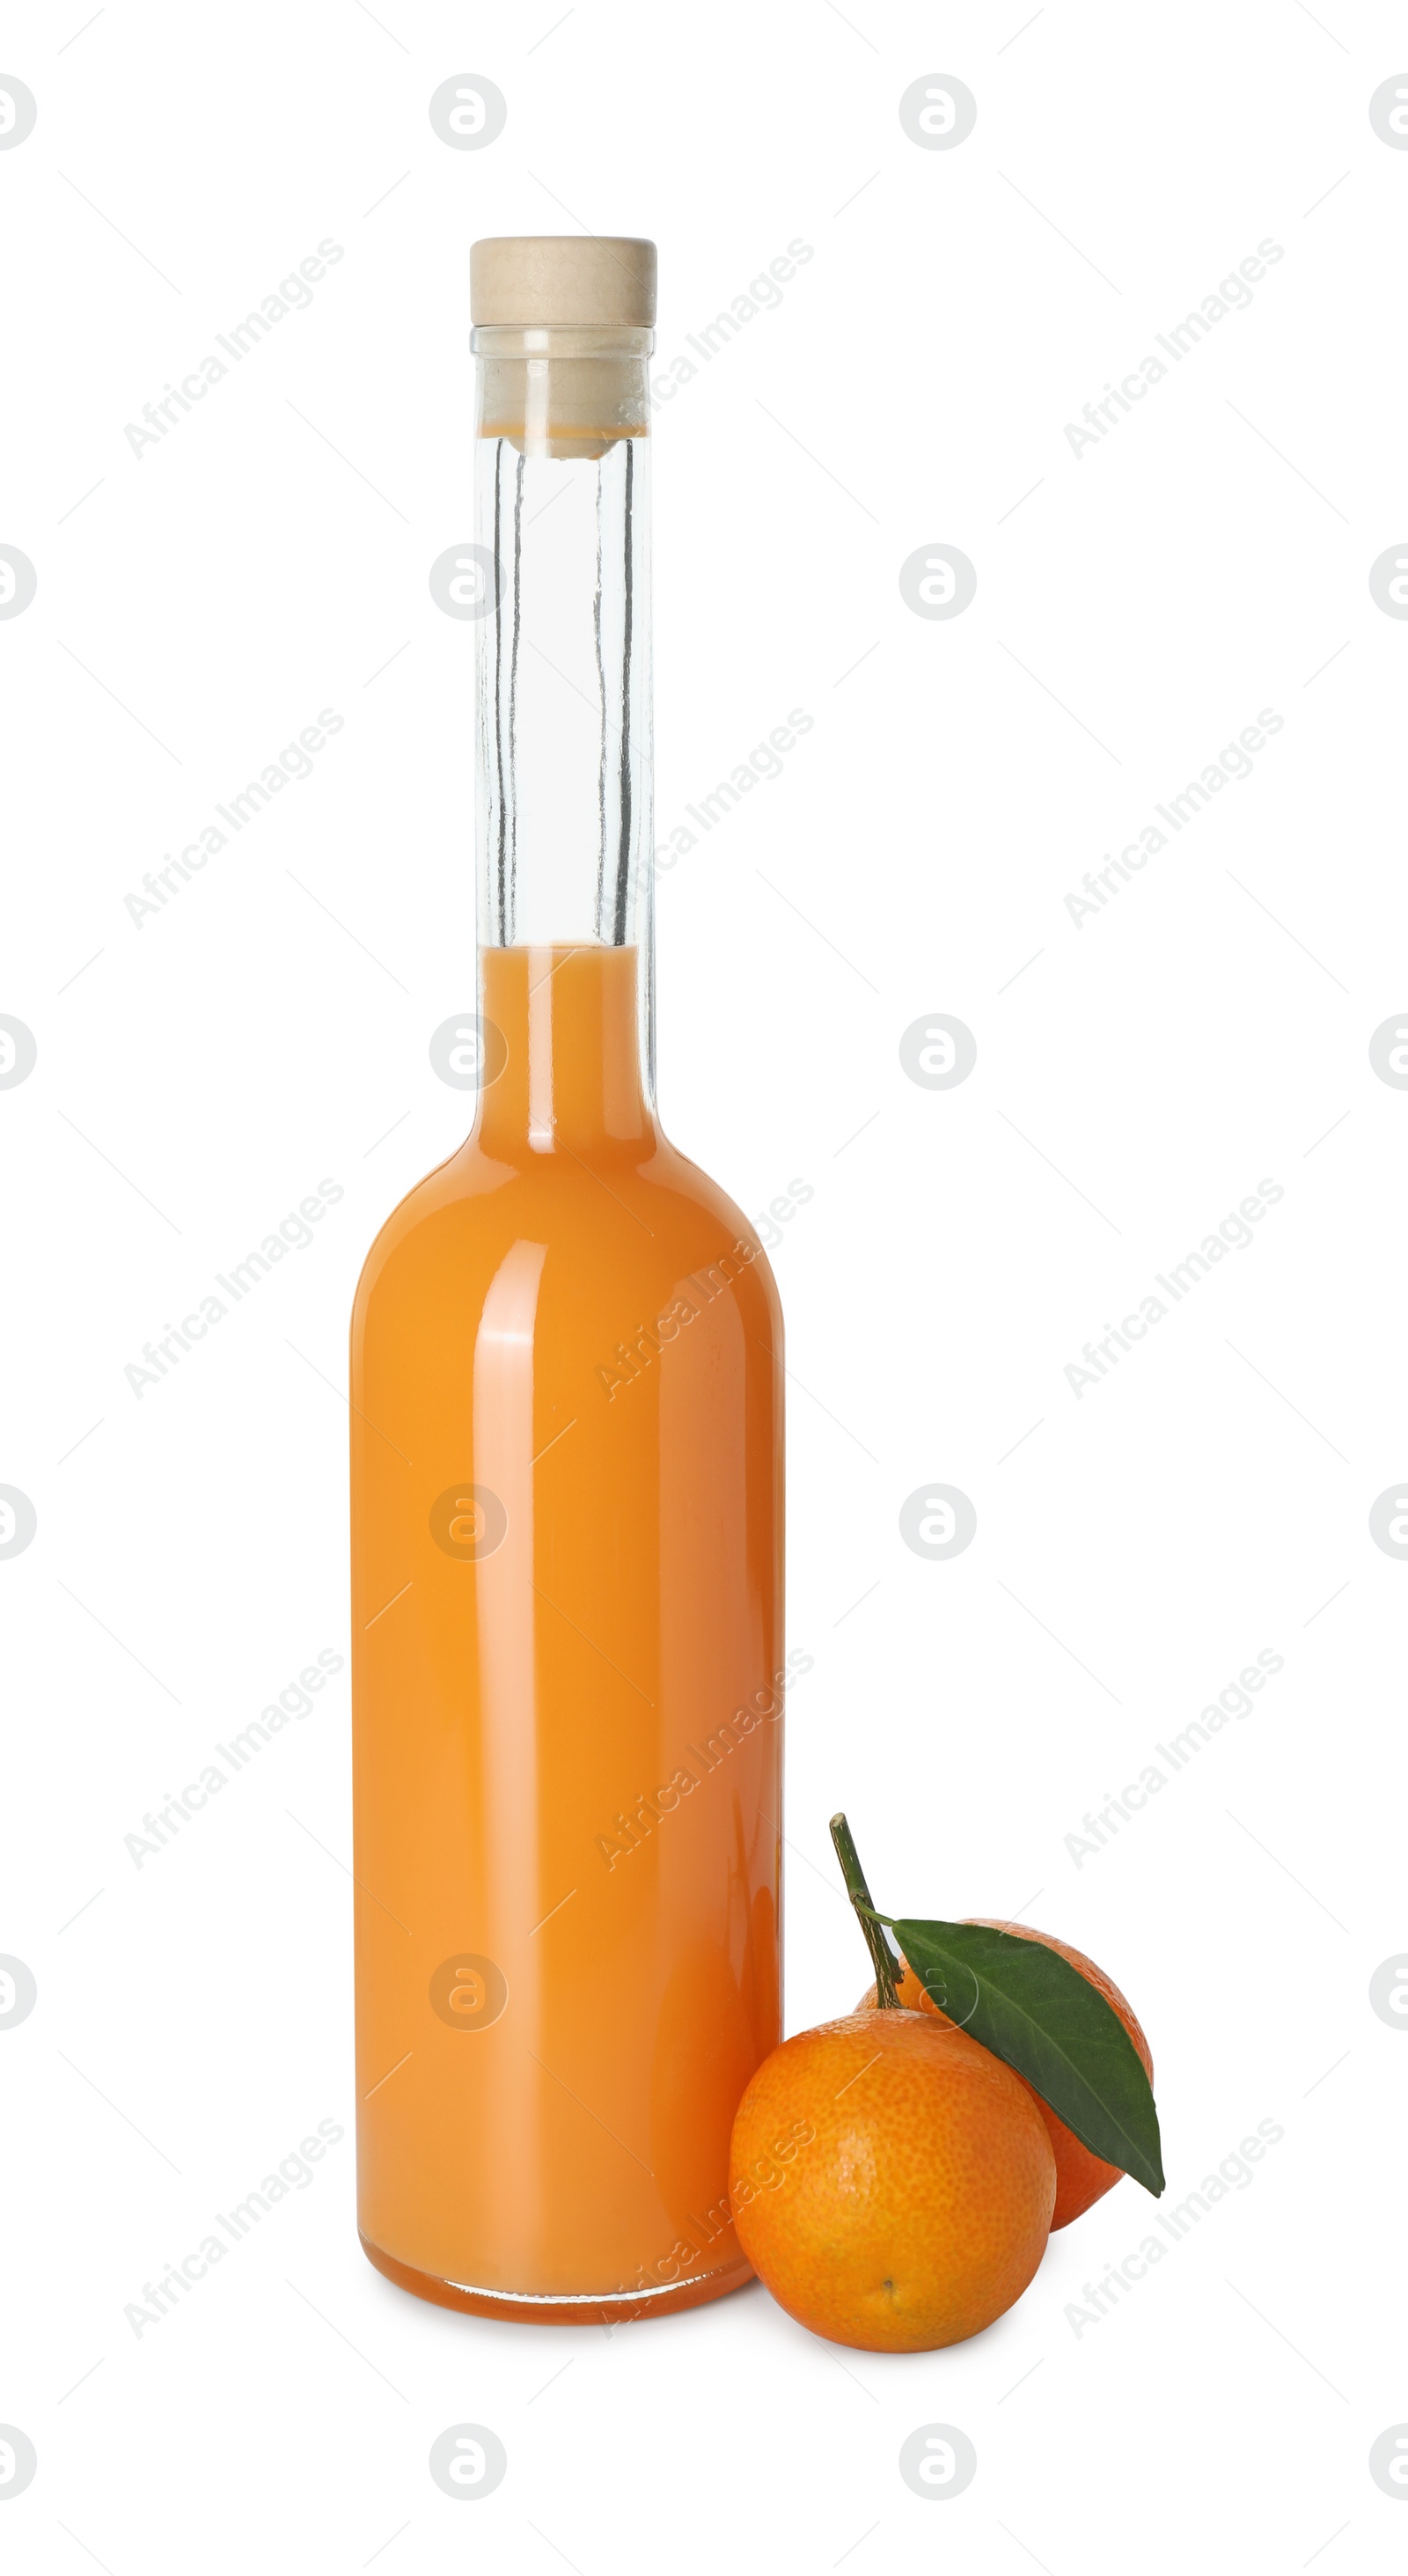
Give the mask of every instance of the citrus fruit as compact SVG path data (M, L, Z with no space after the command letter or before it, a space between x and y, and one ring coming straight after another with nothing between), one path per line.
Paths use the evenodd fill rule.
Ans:
M789 2038L757 2068L740 2103L732 2133L730 2176L736 2231L747 2257L783 2309L811 2330L838 2343L874 2351L927 2351L977 2334L1010 2307L1031 2281L1045 2249L1055 2197L1055 2158L1033 2095L1006 2065L951 2024L911 2010L865 2009Z
M1051 2224L1053 2233L1081 2215L1121 2179L1121 2170L1088 2150L1023 2076L1016 2076L1034 2100L1049 2133L1056 2164L1056 2202ZM1081 1973L1111 2007L1123 2025L1151 2082L1153 2071L1151 2053L1145 2035L1128 2001L1110 1978L1081 1951L1050 1934L989 1918L968 1918L999 1930L1007 1930L1054 1950ZM930 2014L943 2026L953 2028L906 1961L896 1988L901 2005ZM873 1985L861 2000L861 2010L875 2006L876 1991Z

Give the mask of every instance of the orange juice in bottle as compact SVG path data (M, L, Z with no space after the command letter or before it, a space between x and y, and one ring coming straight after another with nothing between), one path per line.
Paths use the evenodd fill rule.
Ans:
M456 601L477 618L480 1009L464 1030L480 1079L470 1137L395 1210L372 1247L356 1294L351 1349L353 1651L359 2228L372 2263L421 2297L480 2313L556 2322L623 2319L699 2303L750 2277L729 2216L727 2154L733 2111L753 2069L779 2038L782 1699L782 1322L768 1263L734 1204L662 1135L653 1084L647 361L654 317L654 250L646 242L552 239L475 245L476 541L460 568Z

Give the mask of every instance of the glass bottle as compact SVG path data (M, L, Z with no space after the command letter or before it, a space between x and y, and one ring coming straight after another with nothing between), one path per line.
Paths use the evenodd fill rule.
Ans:
M783 1375L779 1302L766 1260L735 1205L662 1134L654 1098L647 364L654 317L654 246L634 241L515 240L474 246L476 543L461 565L462 595L477 612L479 1007L465 1031L481 1085L471 1135L392 1214L367 1256L351 1323L351 1445L359 2228L370 2260L403 2287L450 2306L523 2319L611 2321L698 2303L750 2277L729 2218L727 2152L733 2111L753 2068L780 2038Z

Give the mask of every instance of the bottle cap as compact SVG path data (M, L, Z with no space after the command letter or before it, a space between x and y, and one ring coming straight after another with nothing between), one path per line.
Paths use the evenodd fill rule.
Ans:
M623 237L560 236L520 236L483 238L471 246L471 306L474 325L520 329L553 326L654 328L656 305L657 248L651 240Z

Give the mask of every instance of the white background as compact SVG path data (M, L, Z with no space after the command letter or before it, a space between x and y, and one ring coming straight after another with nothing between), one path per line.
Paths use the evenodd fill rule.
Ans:
M8 1239L1 1479L34 1499L38 1536L0 1568L9 1645L2 1948L33 1969L39 2004L0 2044L9 2101L9 2306L0 2406L40 2455L3 2525L17 2570L688 2568L1116 2571L1131 2563L1376 2570L1399 2564L1408 2519L1368 2475L1369 2444L1407 2412L1399 2254L1404 2035L1370 2011L1368 1980L1401 1938L1402 1566L1370 1540L1369 1507L1404 1470L1402 1093L1374 1075L1368 1041L1405 993L1400 734L1407 629L1373 604L1369 565L1404 537L1402 311L1408 159L1371 130L1368 99L1408 58L1390 0L986 6L473 7L446 0L251 0L244 9L10 7L0 60L38 99L36 130L0 160L8 271L2 539L37 567L35 601L1 629L9 817L2 1008L35 1032L36 1070L0 1097ZM659 886L660 1096L669 1132L755 1214L794 1177L813 1185L775 1257L790 1335L790 1639L816 1657L789 1714L788 2028L850 2008L867 1975L825 1836L841 1804L892 1912L1014 1914L1077 1941L1125 1987L1152 2038L1173 2203L1268 2120L1285 2136L1096 2324L1066 2314L1155 2224L1132 2181L1060 2236L1020 2305L981 2339L918 2359L845 2353L795 2328L762 2291L616 2333L490 2325L420 2307L369 2270L353 2233L347 1674L140 1870L123 1839L325 1647L346 1657L344 1330L361 1255L389 1207L462 1136L468 1104L431 1071L429 1033L472 995L471 627L435 607L428 566L471 531L467 246L481 232L648 231L661 245L660 369L795 238L814 258L660 413L656 466L657 809L662 834L797 706L814 730ZM123 2309L324 2118L349 2134L178 2311L136 2338ZM345 721L302 780L138 929L123 899L326 707ZM325 1176L345 1196L250 1297L139 1401L123 1371ZM123 433L325 237L345 255L276 333L139 458ZM1267 707L1283 729L1185 831L1078 929L1063 900ZM1077 1397L1064 1370L1265 1177L1285 1196L1137 1348ZM1285 255L1191 355L1079 457L1062 432L1267 238ZM1266 1648L1284 1671L1092 1857L1065 1839ZM429 2444L462 2419L498 2430L510 2471L469 2516L430 2482ZM928 2421L961 2426L979 2459L964 2496L924 2501L898 2475L901 2440ZM904 1547L899 1506L935 1478L972 1496L977 1539L946 1564ZM930 71L962 78L979 114L960 148L918 149L899 124L900 93ZM905 1077L899 1036L934 1010L970 1025L977 1070L948 1093ZM509 121L485 151L441 143L427 101L459 71L497 83ZM977 598L950 622L905 607L898 568L937 541L972 558Z

